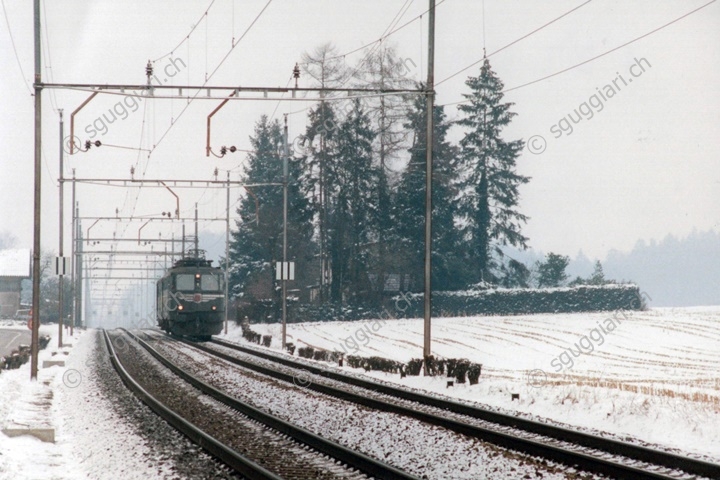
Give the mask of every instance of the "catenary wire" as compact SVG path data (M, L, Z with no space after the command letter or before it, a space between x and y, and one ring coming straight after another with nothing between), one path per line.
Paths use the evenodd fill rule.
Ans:
M487 57L490 57L529 37L570 14L592 2L592 0L587 0L586 2L568 11L521 37L476 61L440 81L435 83L436 87L480 63Z
M644 34L622 44L584 61L561 70L526 83L503 90L503 93L505 93L523 88L559 75L594 61L616 51L658 32L671 25L703 9L716 2L718 0L711 0L711 1L673 20ZM468 100L460 101L441 105L444 106L450 106L468 102Z
M7 25L8 31L13 49L18 66L20 70L23 81L30 94L33 95L33 91L30 87L26 77L19 57L10 25L5 5L4 0L1 1L1 2L5 19Z

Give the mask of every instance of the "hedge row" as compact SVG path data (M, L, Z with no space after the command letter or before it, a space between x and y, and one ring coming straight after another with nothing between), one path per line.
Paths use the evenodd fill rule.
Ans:
M351 355L344 357L344 353L317 349L308 346L297 348L298 356L319 361L336 361L342 366L344 358L350 368L362 368L366 371L378 371L395 374L400 373L403 377L407 375L418 376L426 364L428 376L446 376L450 378L454 378L457 383L465 383L467 378L472 386L477 384L481 374L482 364L473 363L466 359L435 359L432 355L425 360L416 358L404 363L398 361L376 356L366 357ZM291 355L295 345L287 344L292 348Z
M425 358L425 363L429 376L435 376L444 375L451 378L455 378L456 383L465 383L467 377L471 385L477 384L481 374L482 364L474 363L466 359L457 359L453 358L445 359L436 359L432 356ZM416 362L422 363L422 359L416 359Z
M629 284L610 284L597 286L582 286L546 289L501 289L469 290L453 292L433 292L432 297L432 314L437 317L487 315L502 315L548 313L561 313L630 310L640 310L646 308L644 299L637 285ZM347 305L325 304L320 305L300 304L291 305L288 311L288 322L325 321L346 321L395 318L419 318L423 316L423 294L404 294L388 300L386 306L374 307ZM277 317L273 303L265 302L258 302L242 312L252 310L252 320L274 322Z
M465 359L435 359L432 355L424 360L419 358L412 359L406 363L375 356L371 357L362 357L349 355L347 359L347 365L353 368L362 368L368 371L380 371L388 373L398 373L402 375L419 376L424 366L427 366L427 376L446 376L450 378L454 378L457 383L465 383L467 378L472 386L477 384L481 373L482 365Z
M405 366L403 363L393 360L375 356L371 357L362 357L350 355L347 358L347 366L354 368L362 368L368 371L381 371L387 373L399 373L404 370Z
M456 292L439 292L433 294L433 314L439 316L466 316L471 315L557 313L564 313L598 311L639 310L647 307L637 285L627 284L610 284L598 286L583 286L547 289L506 289L472 290ZM408 313L414 316L422 316L422 295L413 294L408 298L418 300L409 302Z

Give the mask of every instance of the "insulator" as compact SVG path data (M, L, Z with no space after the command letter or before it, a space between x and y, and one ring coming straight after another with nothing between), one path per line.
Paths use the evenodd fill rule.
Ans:
M294 68L293 71L293 78L298 79L300 78L300 69L298 63L296 63Z
M224 146L222 146L220 150L221 155L225 156L224 155L227 153L227 148Z
M148 62L146 66L146 75L147 77L151 77L153 74L153 68L152 64L150 60L148 60Z
M232 147L229 147L229 149L231 153L235 153L237 150L238 149L234 146L230 146Z
M94 142L94 144L96 147L100 147L102 145L101 141L98 140Z

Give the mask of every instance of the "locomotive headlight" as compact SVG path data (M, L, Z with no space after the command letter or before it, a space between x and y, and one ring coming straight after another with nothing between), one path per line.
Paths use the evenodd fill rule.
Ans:
M180 310L180 311L184 309L183 305L178 305L178 310Z
M211 308L214 312L217 308L214 304Z

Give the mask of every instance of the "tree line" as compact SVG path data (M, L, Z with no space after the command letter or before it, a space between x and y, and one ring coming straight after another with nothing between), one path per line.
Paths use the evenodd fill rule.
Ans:
M296 279L288 287L302 297L312 290L312 300L340 304L360 304L381 300L388 291L422 291L424 269L426 120L427 114L425 95L375 95L351 98L335 96L328 90L307 112L306 130L294 140L289 166L288 205L288 259L296 262ZM530 286L531 268L507 256L507 248L527 249L528 238L521 231L528 218L519 211L520 188L531 179L517 172L516 162L524 146L523 139L505 140L503 132L515 115L512 103L503 101L503 84L485 58L477 75L467 78L465 100L458 108L458 120L450 120L445 106L434 107L432 199L433 205L432 290L459 290L483 283L513 288ZM279 298L273 266L282 259L282 189L277 186L251 186L239 202L230 247L232 295L244 298ZM319 88L425 89L407 78L408 64L389 46L378 49L350 68L329 44L303 55L303 74ZM282 181L283 128L279 120L263 116L255 124L243 177L247 184L278 183ZM454 144L449 138L451 128L461 131L461 140Z

